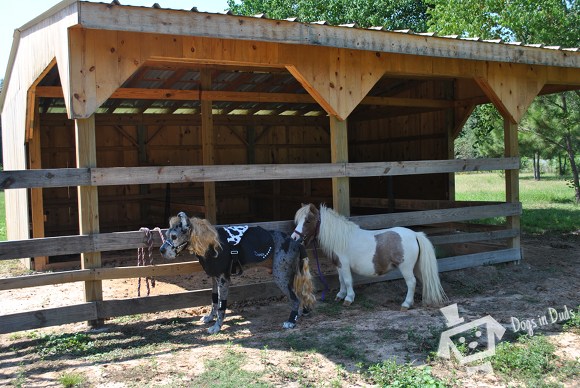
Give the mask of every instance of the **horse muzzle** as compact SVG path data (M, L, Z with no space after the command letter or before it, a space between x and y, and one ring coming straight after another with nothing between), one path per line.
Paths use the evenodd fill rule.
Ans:
M179 255L187 246L189 241L185 241L185 242L178 245L175 245L172 241L168 239L161 245L160 250L161 255L166 259L173 259Z
M295 229L291 235L291 238L295 241L304 245L306 245L307 241L307 236L303 233L296 230Z

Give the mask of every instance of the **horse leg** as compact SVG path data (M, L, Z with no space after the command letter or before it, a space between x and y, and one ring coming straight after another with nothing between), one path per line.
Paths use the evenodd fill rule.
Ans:
M413 305L416 283L416 279L414 275L413 269L415 262L411 263L410 260L405 260L399 267L399 268L408 288L407 291L406 297L404 301L401 306L401 311L406 311Z
M211 322L216 319L218 308L218 300L219 302L218 294L217 279L214 277L212 277L212 305L211 310L209 314L202 317L201 321L206 324Z
M343 305L348 306L354 301L355 295L353 288L353 284L352 275L349 267L344 265L338 268L340 284L340 290L336 297L336 300L340 300L344 299Z
M222 274L217 278L218 300L217 318L214 325L208 329L208 334L213 334L218 333L221 329L225 317L227 305L227 300L229 291L230 279L226 275Z
M293 279L295 275L294 270L294 261L298 259L297 255L292 256L292 255L281 254L283 250L276 249L276 253L273 259L272 270L274 281L279 288L289 300L291 311L288 320L282 324L284 329L290 329L295 327L297 319L299 315L299 310L300 302L293 290Z

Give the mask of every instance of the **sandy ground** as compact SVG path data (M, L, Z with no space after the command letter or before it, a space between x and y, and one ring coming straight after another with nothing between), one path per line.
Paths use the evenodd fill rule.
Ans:
M75 359L43 360L41 367L30 366L30 362L38 362L32 353L9 351L18 341L14 335L0 335L0 386L9 386L19 374L26 375L27 386L59 386L57 377L65 371L79 370L90 378L87 386L116 387L144 385L155 386L185 386L206 369L206 361L222 357L226 348L244 354L245 368L263 373L271 385L282 386L364 386L366 381L354 373L361 358L370 363L375 363L395 357L402 362L426 363L428 351L436 351L440 333L449 327L440 309L421 307L420 296L416 295L416 307L406 312L398 310L407 288L401 280L358 287L355 303L349 307L338 306L332 301L319 302L316 311L309 317L301 318L297 329L286 331L280 329L289 312L287 302L280 298L262 298L256 301L232 304L221 334L210 336L199 319L207 310L207 306L142 315L137 322L127 322L131 329L147 331L161 327L170 320L176 320L179 334L171 343L171 351L153 349L148 357L127 357L113 363L89 362ZM580 315L580 240L579 236L553 237L528 237L523 237L524 259L520 264L512 263L468 269L440 274L451 304L457 303L459 316L466 323L490 316L506 329L502 339L514 338L519 332L527 331L532 320L536 323L532 333L546 335L556 346L558 355L564 359L578 360L580 356L580 335L561 330L565 311L573 309ZM18 311L80 303L83 299L82 284L69 284L0 292L2 314ZM463 366L451 361L434 363L433 374L452 379L460 386L506 386L495 373L471 373ZM207 288L210 282L202 273L177 278L159 279L150 293L157 295L198 288ZM105 299L136 297L137 279L107 281L103 284ZM255 268L247 271L235 284L268 278L265 268ZM74 332L87 330L84 322L60 327L43 329L37 332ZM134 381L135 368L146 368L155 363L155 373L140 383ZM108 324L106 329L115 332L122 324ZM566 386L574 386L575 382L566 382Z

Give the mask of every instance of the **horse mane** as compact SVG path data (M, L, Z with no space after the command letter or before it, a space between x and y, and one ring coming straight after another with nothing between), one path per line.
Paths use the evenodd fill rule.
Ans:
M360 229L358 225L338 213L332 209L327 207L322 203L320 206L320 225L318 238L323 249L328 256L334 252L344 252L347 248L351 234L358 229Z
M188 247L189 252L198 256L204 256L209 249L212 248L214 252L214 257L218 256L219 252L222 248L217 230L208 220L195 217L191 217L190 220L192 227L190 238L190 243Z

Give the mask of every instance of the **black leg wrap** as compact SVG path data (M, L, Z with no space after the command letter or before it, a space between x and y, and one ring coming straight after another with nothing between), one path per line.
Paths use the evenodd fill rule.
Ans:
M296 323L298 316L298 311L292 311L290 314L288 321L288 322L295 323Z
M218 304L218 293L212 293L212 303L214 304Z

